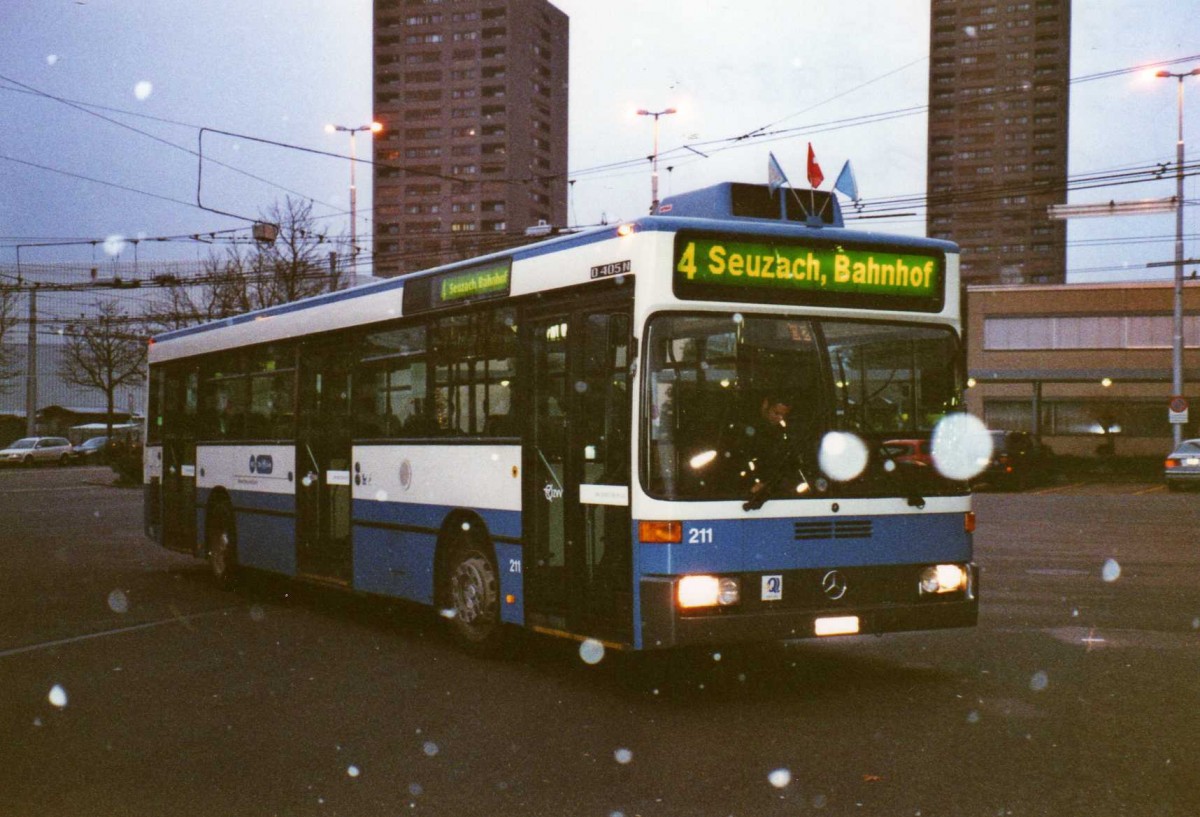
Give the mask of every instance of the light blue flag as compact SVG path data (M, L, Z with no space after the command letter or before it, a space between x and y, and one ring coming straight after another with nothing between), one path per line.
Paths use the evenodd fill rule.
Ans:
M769 189L772 194L780 187L790 183L776 158L773 153L769 153L768 174Z
M834 190L842 192L854 202L858 202L859 196L857 185L849 160L847 160L840 172L834 186Z

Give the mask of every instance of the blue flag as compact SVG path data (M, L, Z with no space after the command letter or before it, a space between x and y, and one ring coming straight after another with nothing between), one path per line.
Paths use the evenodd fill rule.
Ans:
M769 189L772 194L780 187L790 183L776 158L773 153L769 153L768 174Z
M856 203L859 199L859 194L855 178L849 160L847 160L844 165L838 176L833 189L843 193Z

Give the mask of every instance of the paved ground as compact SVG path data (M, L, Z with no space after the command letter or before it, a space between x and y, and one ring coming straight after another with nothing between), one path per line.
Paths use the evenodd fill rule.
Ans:
M1068 484L1024 494L986 492L977 497L977 557L982 570L981 620L976 629L797 643L758 650L718 650L640 665L618 655L587 665L574 644L529 638L510 661L473 660L447 643L429 611L358 601L273 581L253 582L235 594L214 589L200 562L157 549L141 538L141 489L116 488L103 468L0 472L0 733L0 814L63 817L78 815L499 815L694 816L763 815L1060 815L1193 816L1200 813L1200 628L1199 495L1166 493L1149 484Z

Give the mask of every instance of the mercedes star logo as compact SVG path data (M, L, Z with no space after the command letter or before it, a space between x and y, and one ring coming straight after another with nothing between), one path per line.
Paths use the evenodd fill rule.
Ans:
M821 582L822 590L828 598L835 601L843 598L848 590L848 585L843 575L838 570L829 570L822 578Z

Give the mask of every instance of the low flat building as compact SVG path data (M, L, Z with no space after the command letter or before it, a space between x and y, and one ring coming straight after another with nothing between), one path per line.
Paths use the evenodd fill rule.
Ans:
M1173 439L1168 407L1173 393L1173 282L1024 286L972 286L967 293L968 374L973 384L968 390L968 407L993 429L1024 430L1036 435L1058 454L1078 456L1161 456L1170 451ZM1190 403L1188 422L1183 425L1183 438L1198 436L1200 421L1200 281L1187 280L1184 289L1184 395Z

